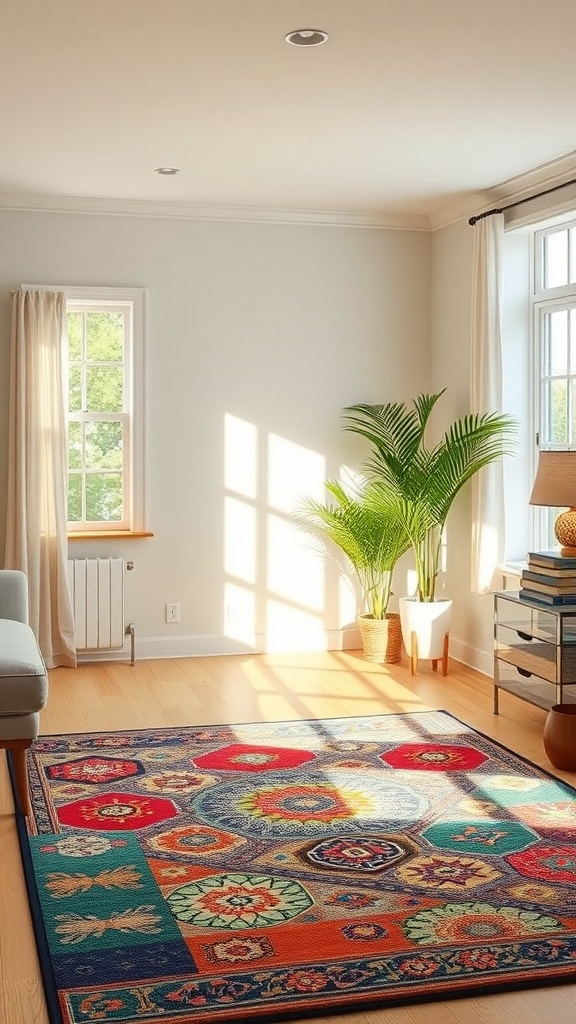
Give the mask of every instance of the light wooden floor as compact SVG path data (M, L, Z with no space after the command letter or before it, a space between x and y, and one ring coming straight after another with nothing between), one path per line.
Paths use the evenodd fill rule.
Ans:
M301 719L376 714L422 709L444 709L552 772L540 742L545 713L502 693L500 716L493 716L491 686L487 679L452 661L448 678L432 673L431 663L422 663L418 675L411 678L406 661L397 666L370 665L353 652L324 654L239 656L138 662L133 666L117 663L83 666L76 670L59 669L51 673L49 703L42 715L43 734L202 724ZM21 868L5 760L0 754L0 1024L48 1024ZM335 1024L526 1024L576 1024L576 967L574 986L562 986L324 1018ZM576 785L576 775L556 773Z

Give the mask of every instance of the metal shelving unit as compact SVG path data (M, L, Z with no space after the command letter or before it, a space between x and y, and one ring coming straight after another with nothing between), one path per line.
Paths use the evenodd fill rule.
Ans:
M576 686L576 603L569 605L546 605L520 597L519 592L505 591L494 594L494 714L499 712L499 693L501 689L544 709L560 703L576 703L576 692L564 687Z

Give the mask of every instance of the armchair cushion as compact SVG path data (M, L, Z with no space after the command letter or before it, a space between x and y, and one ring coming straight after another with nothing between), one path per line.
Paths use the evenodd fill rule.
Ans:
M28 617L28 582L25 573L14 570L0 570L0 746L11 753L16 791L20 808L25 815L30 813L26 752L39 733L39 712L46 704L48 692L48 678L44 662Z
M38 711L45 706L48 692L48 683L46 670L33 633L29 626L22 622L8 619L0 619L0 716L25 714ZM2 724L0 720L0 734L2 729Z
M25 573L18 570L12 570L2 569L0 573L0 618L16 620L25 623L29 623L28 600L28 582Z

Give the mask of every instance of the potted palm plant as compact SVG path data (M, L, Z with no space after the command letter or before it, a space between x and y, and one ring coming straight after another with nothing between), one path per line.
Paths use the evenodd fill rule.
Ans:
M387 403L380 405L357 404L344 409L345 428L365 438L371 444L371 455L364 467L369 479L395 495L401 511L401 516L415 559L417 586L415 597L399 600L404 645L414 661L413 634L416 633L418 657L447 660L447 637L449 628L451 601L442 609L436 599L436 585L439 570L442 536L448 514L459 491L480 469L511 452L511 437L516 428L515 421L505 413L470 414L453 422L438 443L428 448L425 436L431 412L446 389L434 394L420 394L410 403ZM415 614L426 617L427 623L424 628L413 621ZM427 612L422 605L434 605Z
M324 502L307 498L292 515L296 524L317 540L325 553L343 555L348 569L352 569L360 588L364 606L358 620L366 660L380 662L398 662L401 657L401 633L398 613L389 612L393 571L398 559L410 548L410 540L402 521L400 504L394 491L382 487L379 482L358 481L347 490L340 481L328 480L324 485L332 498Z

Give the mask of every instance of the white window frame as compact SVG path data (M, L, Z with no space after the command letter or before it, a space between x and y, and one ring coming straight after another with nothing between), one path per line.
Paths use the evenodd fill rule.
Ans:
M129 439L125 439L125 473L124 477L126 520L122 522L105 522L68 523L68 536L99 532L105 535L113 532L146 533L147 505L146 468L145 366L147 289L126 287L61 286L66 295L67 312L88 307L93 309L123 306L127 310L126 355L125 372L126 404L125 414L129 422Z
M129 304L131 308L131 329L129 342L127 407L131 421L131 451L128 457L128 477L127 522L122 526L118 522L68 523L68 537L81 537L100 533L104 537L114 534L146 534L148 514L148 491L146 475L147 458L146 407L146 348L148 293L146 288L103 288L91 286L49 285L21 284L20 288L49 292L65 292L67 299L67 311L80 304L95 306ZM68 423L68 407L65 415Z
M129 357L127 364L128 392L126 396L131 423L131 441L128 466L129 478L128 482L129 492L127 503L128 514L126 528L122 529L117 522L101 522L88 524L68 523L67 533L70 538L85 536L89 534L100 533L105 536L114 532L125 534L148 534L147 528L148 494L145 471L147 462L146 445L146 345L147 317L147 289L135 287L115 287L54 285L21 283L20 287L24 289L66 293L67 311L75 303L106 305L124 303L131 306L131 328L129 342ZM66 396L66 422L68 422L68 401Z
M547 449L565 449L569 442L555 444L546 440L545 420L546 411L543 400L544 360L544 346L543 327L547 313L576 308L576 282L549 288L544 288L544 240L555 233L571 228L576 230L576 218L573 214L546 226L535 227L532 236L532 286L531 290L532 324L531 348L532 356L532 409L533 466L535 474L540 446ZM551 546L552 526L558 511L545 507L533 507L531 550L546 549ZM571 271L576 270L572 264L576 254L568 245L568 279ZM566 381L576 377L576 366L567 368ZM571 447L576 443L574 438Z

